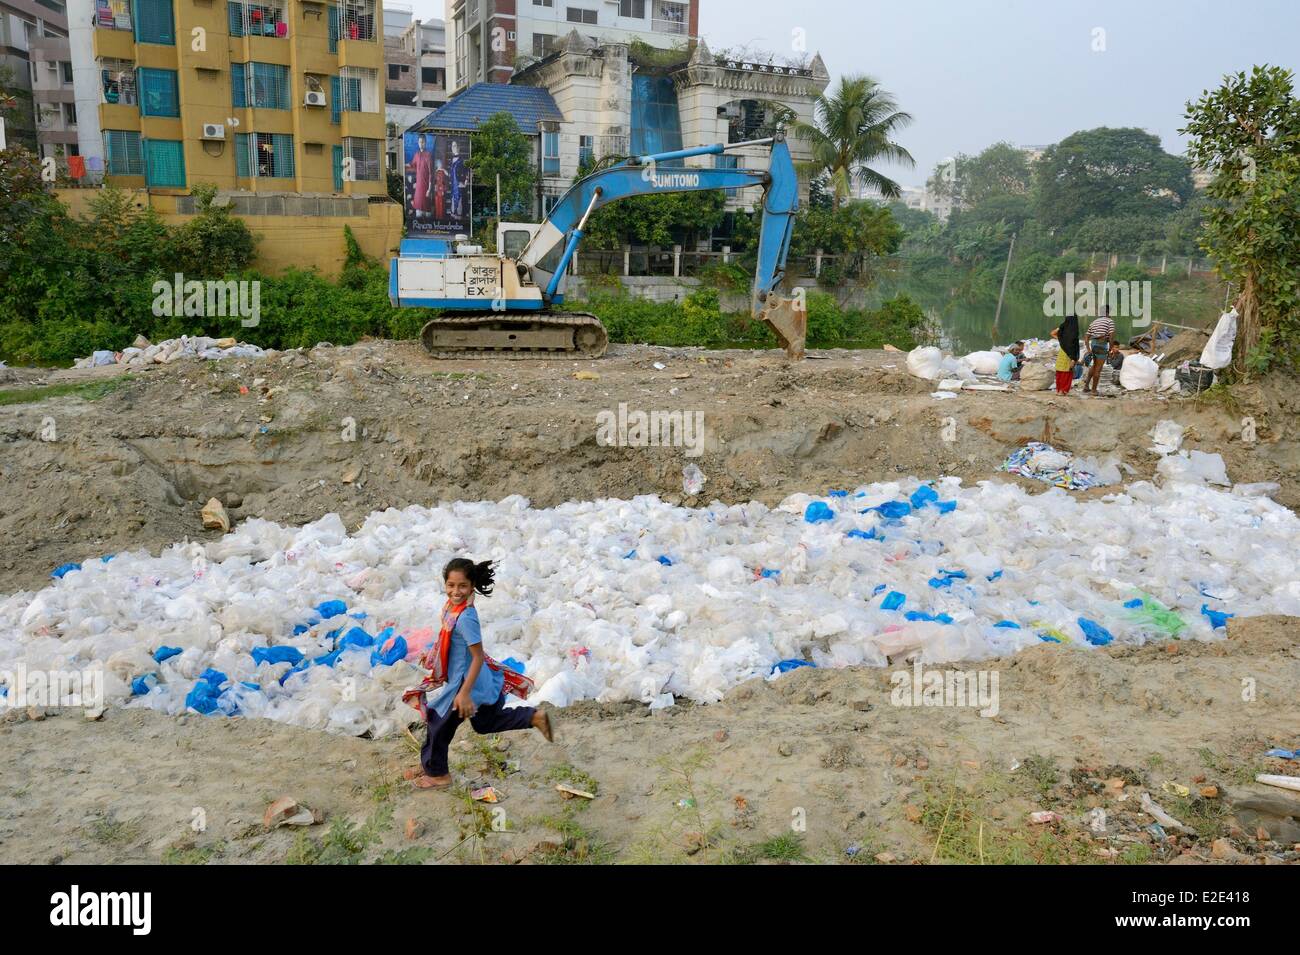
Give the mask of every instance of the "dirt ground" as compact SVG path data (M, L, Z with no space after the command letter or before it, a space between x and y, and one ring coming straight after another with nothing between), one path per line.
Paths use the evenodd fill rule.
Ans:
M1262 758L1269 746L1297 745L1300 619L1232 620L1228 642L1075 652L1048 644L991 666L1000 676L1000 711L891 705L890 670L803 671L734 688L723 703L651 712L639 704L581 704L558 713L558 742L512 733L503 753L464 730L457 742L463 783L492 783L505 797L493 807L454 793L411 793L399 776L414 760L411 741L347 739L262 721L166 717L150 711L112 709L97 723L72 714L11 713L0 726L0 862L23 861L638 861L1295 861L1300 797L1254 784L1255 772L1300 774L1293 762ZM933 385L908 376L899 352L822 352L794 367L774 353L615 346L603 360L432 361L412 342L372 342L221 362L183 362L121 377L91 369L108 394L0 405L0 593L43 587L52 568L71 560L217 535L200 527L199 508L218 496L236 522L253 516L300 524L337 511L351 528L376 508L525 494L539 507L576 499L656 493L673 502L764 500L906 476L1027 481L995 471L1011 450L1030 439L1088 455L1118 454L1137 478L1150 478L1158 461L1146 432L1164 417L1189 427L1185 446L1222 453L1234 482L1279 481L1279 502L1300 507L1300 397L1279 384L1237 388L1231 400L963 392L953 400L932 399ZM603 447L597 440L597 414L627 409L703 412L704 453L688 458L681 448ZM324 812L323 825L263 832L261 814L281 794ZM92 374L20 371L0 389L78 382ZM1143 790L1192 831L1157 831L1139 805ZM699 499L683 498L682 467L695 462L709 479ZM557 781L596 795L563 801ZM1027 820L1037 809L1063 817L1041 825ZM1243 441L1243 418L1253 418L1257 440Z

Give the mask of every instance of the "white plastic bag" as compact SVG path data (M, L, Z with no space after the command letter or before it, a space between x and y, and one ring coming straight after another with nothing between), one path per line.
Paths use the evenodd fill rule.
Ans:
M1144 355L1137 354L1126 356L1119 374L1120 383L1126 390L1141 390L1154 388L1158 380L1159 368L1155 361Z
M1221 316L1209 340L1204 347L1200 360L1201 364L1212 369L1222 369L1232 362L1232 351L1238 327L1238 313L1233 309Z
M939 348L931 346L923 346L914 349L908 353L906 361L908 371L913 375L928 380L935 380L941 377L940 373L943 354Z
M1002 356L998 353L993 351L976 351L965 356L964 361L968 363L977 375L991 376L997 374Z

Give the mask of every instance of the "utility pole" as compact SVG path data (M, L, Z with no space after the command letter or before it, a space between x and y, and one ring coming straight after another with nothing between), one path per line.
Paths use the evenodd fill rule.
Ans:
M998 301L993 329L996 332L999 320L1009 272L1009 268L1017 234L1013 233L1009 249Z

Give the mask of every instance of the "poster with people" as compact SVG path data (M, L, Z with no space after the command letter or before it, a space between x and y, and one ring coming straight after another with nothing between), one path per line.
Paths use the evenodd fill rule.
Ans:
M404 134L405 181L405 208L408 234L471 234L469 147L469 136L465 134L423 131L409 131Z

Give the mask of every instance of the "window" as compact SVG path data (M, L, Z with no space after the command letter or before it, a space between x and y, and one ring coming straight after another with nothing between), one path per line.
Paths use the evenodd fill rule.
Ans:
M542 132L542 139L543 150L542 167L543 174L558 175L560 170L559 151L559 132Z
M628 18L641 19L645 19L645 0L620 0L619 5L619 16Z
M549 8L553 8L553 0L532 0L534 6L539 6Z
M70 126L76 126L77 122L76 109L75 104L71 103L63 103L62 106L65 125Z
M679 34L687 33L688 4L669 0L654 0L652 28L656 31Z
M529 230L510 229L503 232L503 254L512 258L517 258L529 242L532 236Z
M111 58L100 59L101 85L103 102L107 104L132 105L138 104L134 61Z
M549 55L553 50L555 41L555 37L551 35L542 33L534 33L532 36L532 53L534 57L543 58Z
M593 137L589 135L579 135L579 166L590 165L594 158Z
M388 68L388 80L399 80L400 78L401 70L399 66L395 64L390 64Z
M339 9L339 38L350 40L375 40L375 5L374 0L345 0Z
M186 183L185 176L183 145L181 141L145 140L144 145L146 173L146 185L156 187L184 188Z
M567 22L586 24L597 24L597 11L586 9L569 7L566 12Z
M72 62L63 61L59 63L62 74L62 81L69 84L73 82Z
M138 73L138 85L140 93L140 110L142 116L179 117L179 101L176 71L151 68L139 68Z
M175 45L175 32L171 0L133 0L135 38L137 42L165 45Z
M237 176L241 178L293 178L295 166L293 136L286 134L252 133L236 134L236 158Z
M437 74L437 69L430 67L421 67L421 83L425 85L433 85L438 83Z
M381 172L379 158L381 147L380 141L376 140L345 137L343 141L344 156L353 160L353 178L357 181L379 181Z
M287 66L256 62L247 64L231 63L232 104L236 107L249 107L265 109L290 109L290 81Z
M724 169L737 169L739 157L735 155L722 154L714 156L714 164L715 168ZM727 188L723 190L727 198L732 198L738 195L740 190L735 188Z
M331 123L338 124L344 111L361 112L363 99L361 77L355 74L374 71L364 71L353 68L343 68L339 76L331 77L331 94L330 99Z
M113 29L131 31L133 28L131 10L131 0L95 0L95 15L93 26L99 29Z
M228 0L227 7L229 32L231 36L259 36L284 38L288 36L288 26L283 3L265 0L259 3L236 2L236 0Z
M379 112L377 92L378 85L377 70L355 67L344 67L340 69L340 85L344 94L342 109L346 111L371 112Z
M104 130L106 170L109 175L130 176L143 176L145 170L140 132L116 130Z

